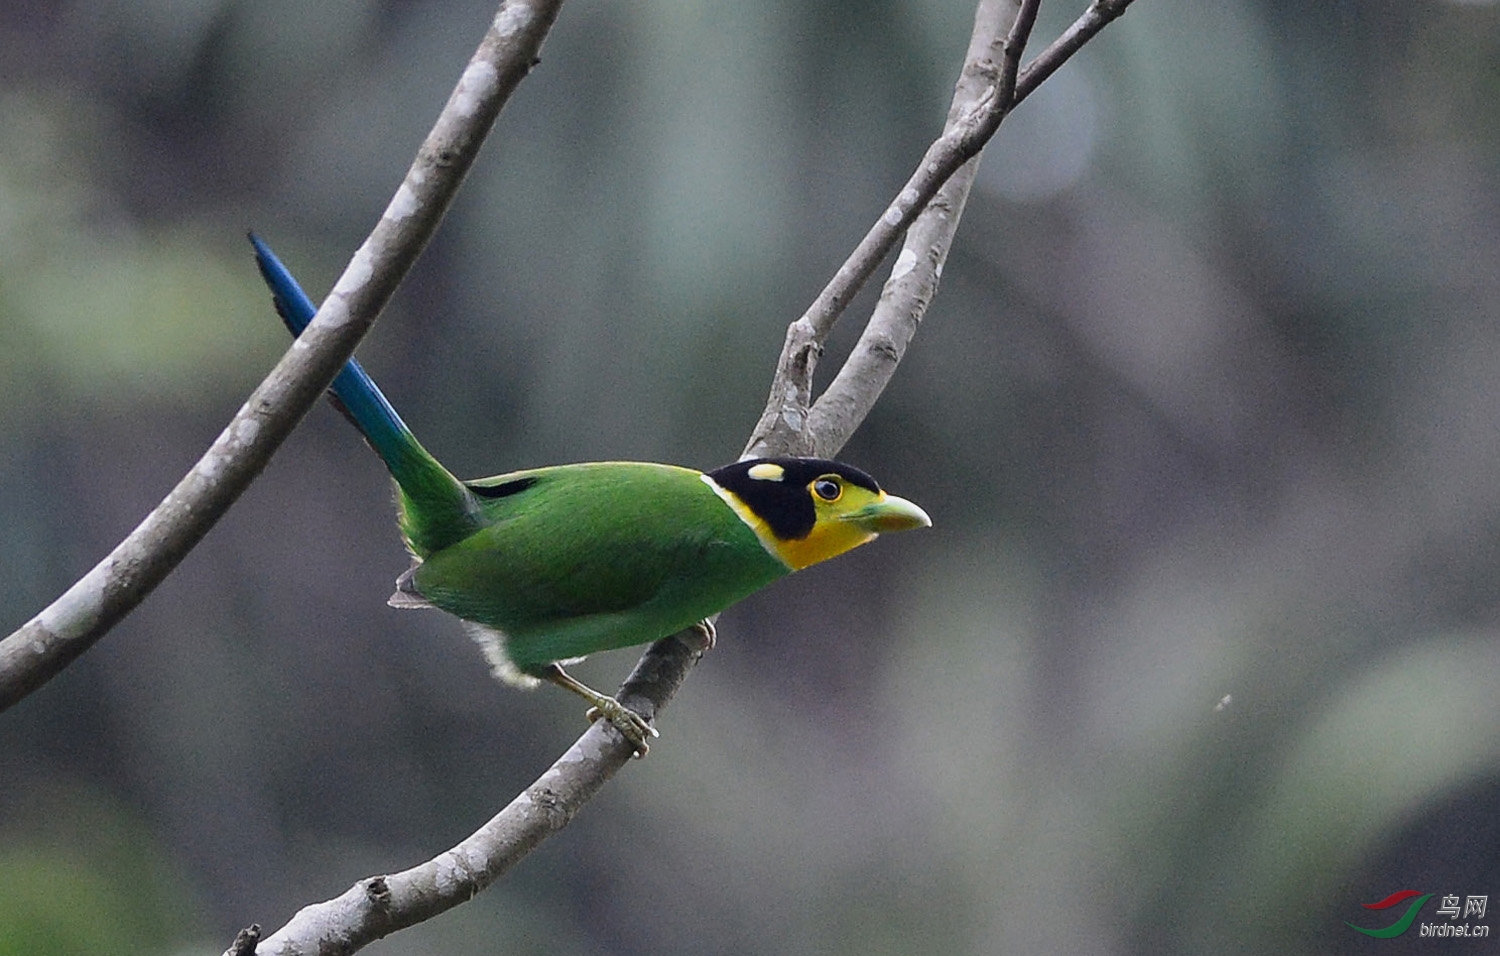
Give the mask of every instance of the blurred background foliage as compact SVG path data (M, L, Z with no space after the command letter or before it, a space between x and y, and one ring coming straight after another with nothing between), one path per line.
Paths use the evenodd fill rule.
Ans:
M1487 3L1144 0L1016 112L989 151L937 300L896 382L844 455L927 507L937 523L782 583L724 616L721 641L664 718L664 739L564 832L474 903L370 948L373 953L1400 953L1424 940L1366 940L1342 924L1385 925L1359 906L1396 890L1500 896L1500 108L1500 10ZM955 0L574 0L440 233L361 354L431 449L463 475L614 456L710 466L735 458L759 412L783 332L890 198L941 121L973 11ZM480 1L86 0L0 5L0 583L8 632L83 573L169 489L285 346L241 235L259 229L318 295L375 220L493 11ZM338 417L319 407L231 514L154 597L65 675L0 717L0 954L217 952L249 921L272 926L363 876L415 864L470 832L529 781L583 726L574 700L499 688L451 619L389 612L383 601L404 564L382 470ZM614 683L634 658L618 653L587 665L594 682ZM1083 6L1047 3L1044 34Z

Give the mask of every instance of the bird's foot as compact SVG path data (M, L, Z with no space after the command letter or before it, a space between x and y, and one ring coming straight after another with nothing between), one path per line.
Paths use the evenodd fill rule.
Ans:
M648 738L660 737L658 731L642 716L626 707L614 698L600 693L567 674L559 664L553 663L537 675L582 697L592 705L586 716L592 722L605 719L626 738L633 747L637 758L645 757L649 751Z
M648 738L659 737L659 732L647 722L645 718L621 704L615 698L602 695L588 711L586 715L592 723L604 718L634 746L636 758L644 758L649 752Z
M712 650L716 644L716 628L711 620L705 619L696 623L693 628L699 631L702 636L704 642L703 651Z

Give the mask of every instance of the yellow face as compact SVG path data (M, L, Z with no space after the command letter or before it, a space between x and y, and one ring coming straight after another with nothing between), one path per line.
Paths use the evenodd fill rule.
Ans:
M754 530L766 548L795 571L828 559L871 541L881 533L930 526L931 521L924 511L913 503L880 490L872 490L833 471L818 474L799 488L786 484L790 476L779 464L764 462L749 468L746 477L752 481L776 483L789 495L802 496L811 503L813 516L812 527L799 537L781 537L770 524L736 495L723 495L742 519Z
M776 550L791 567L799 569L836 556L875 539L880 533L929 526L931 521L922 510L910 502L881 491L873 492L831 473L819 477L808 483L806 490L814 505L816 519L813 528L805 538L776 542Z

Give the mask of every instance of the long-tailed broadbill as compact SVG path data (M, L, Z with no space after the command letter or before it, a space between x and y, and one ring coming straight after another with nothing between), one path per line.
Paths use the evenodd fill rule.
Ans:
M544 467L473 480L459 480L425 450L356 360L351 359L333 381L329 395L384 461L395 482L400 530L412 559L388 603L397 608L438 608L461 618L476 637L498 679L525 687L548 681L583 696L592 706L590 717L606 717L643 756L655 731L640 715L572 678L563 667L596 652L646 643L697 625L712 642L711 616L777 579L866 543L881 533L929 526L929 516L915 504L887 493L868 474L828 459L785 457L744 460L707 472L664 464L613 461ZM263 241L251 235L261 273L272 290L276 309L295 337L306 328L317 308Z

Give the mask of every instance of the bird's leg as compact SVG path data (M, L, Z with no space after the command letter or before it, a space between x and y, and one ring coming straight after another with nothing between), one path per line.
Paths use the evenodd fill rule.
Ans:
M645 757L649 750L647 737L659 737L659 732L641 716L620 703L615 698L599 693L567 674L559 664L554 663L548 666L542 677L551 682L582 697L592 705L587 715L590 721L606 719L633 745L637 757Z

